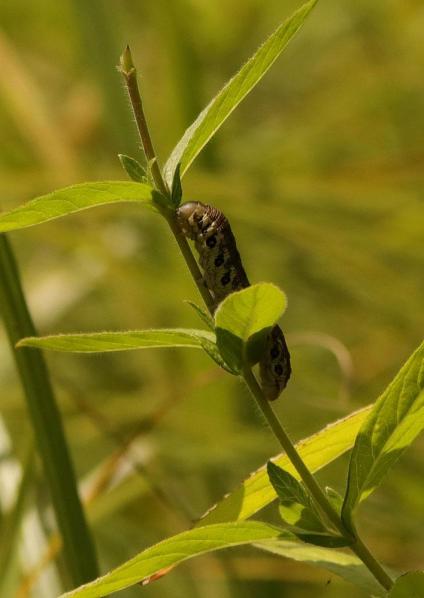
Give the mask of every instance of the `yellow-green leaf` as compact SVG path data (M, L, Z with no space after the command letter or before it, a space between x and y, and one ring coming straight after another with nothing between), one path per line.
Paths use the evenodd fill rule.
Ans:
M296 447L309 469L313 472L317 471L340 456L353 446L357 432L371 410L371 405L351 414L345 418L335 421L317 433L297 443ZM225 497L216 505L199 521L199 525L246 519L273 501L277 495L268 478L266 464L258 470L251 474L243 484ZM273 462L292 474L295 478L300 479L296 471L285 454L280 454L274 458Z
M181 166L181 177L183 176L191 164L206 144L240 103L262 78L303 24L318 0L311 0L303 5L279 26L240 70L211 101L187 130L171 154L164 168L164 173L167 183L171 187L175 171L179 162Z
M82 598L93 598L106 596L113 592L129 587L184 561L198 555L230 547L281 537L286 539L294 537L289 533L279 528L262 522L248 521L250 522L228 523L193 529L169 538L143 551L122 565L103 576L70 592L64 594L63 598L77 597Z
M147 184L133 182L109 181L99 181L79 184L57 190L45 195L36 198L8 212L0 214L0 233L24 228L42 223L96 206L119 202L137 202L141 205L152 210L156 210L153 201L153 188Z

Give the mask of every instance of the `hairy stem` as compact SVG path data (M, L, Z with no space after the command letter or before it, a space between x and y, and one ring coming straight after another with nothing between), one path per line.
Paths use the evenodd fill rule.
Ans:
M383 587L388 590L393 586L393 582L381 565L373 556L357 535L353 536L346 528L314 477L307 467L279 421L269 402L264 396L262 390L251 370L247 368L243 373L243 378L277 439L298 473L304 484L319 507L333 525L350 543L350 547L357 555ZM147 161L151 166L151 171L155 186L164 195L169 197L169 192L162 176L153 147L144 113L135 69L128 45L121 58L121 71L124 77ZM161 212L167 221L177 242L195 283L198 288L209 311L213 315L215 304L211 295L204 283L202 274L184 235L178 226L174 211L159 207Z
M120 70L123 76L136 122L146 159L150 168L154 184L157 190L168 198L170 194L161 173L144 112L141 96L137 80L137 72L132 59L131 52L128 45L120 58ZM214 305L214 301L209 291L205 286L202 274L188 244L186 239L177 224L174 210L164 208L158 204L158 208L167 221L181 251L197 287L211 314L213 313Z
M15 345L23 337L37 335L29 312L20 282L19 274L12 250L5 235L0 235L0 309L27 403L28 410L48 484L59 529L63 539L63 551L67 570L72 586L77 586L98 576L98 570L94 548L78 494L75 476L65 437L60 414L56 402L45 362L42 353L29 348L16 349Z
M129 46L127 46L120 60L120 69L125 81L139 134L148 165L157 190L161 192L165 196L169 195L169 191L163 179L153 145L145 116L140 92L138 87L137 72L133 62Z

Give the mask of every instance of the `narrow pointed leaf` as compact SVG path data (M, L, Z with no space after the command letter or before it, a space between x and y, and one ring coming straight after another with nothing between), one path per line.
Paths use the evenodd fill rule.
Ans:
M352 527L354 510L359 503L373 492L389 469L395 463L424 427L424 342L405 364L385 391L375 403L371 412L359 431L351 457L348 478L348 485L342 511L342 515L346 525Z
M203 148L239 104L263 77L303 24L318 0L310 0L301 7L279 26L240 70L213 99L186 131L169 158L164 169L165 179L171 187L175 170L178 164L181 163L181 177L183 176L191 164Z
M214 326L214 322L211 316L207 312L194 302L187 299L186 303L191 306L196 313L197 313L200 318L206 325L210 330L214 331L215 327Z
M174 206L176 209L180 205L182 197L183 192L182 188L180 172L180 164L178 164L174 172L172 184L171 199Z
M328 499L337 513L341 516L342 507L343 503L343 498L337 491L330 487L326 487L325 490Z
M101 181L99 182L83 183L60 189L34 199L8 212L0 214L0 233L24 228L42 223L96 206L119 202L137 202L141 205L155 211L152 199L153 190L150 185L132 182L110 181Z
M353 446L357 432L371 410L371 405L351 414L345 418L334 422L314 435L307 438L297 443L296 447L309 469L313 472L317 471L334 460L347 451ZM265 465L253 473L237 489L226 496L216 505L205 514L198 524L203 525L228 521L247 519L276 499L277 495L269 480ZM298 479L298 475L284 452L273 459L274 463L285 469Z
M255 544L258 548L291 559L325 569L337 575L343 579L361 588L373 596L385 596L386 594L382 587L377 583L369 571L356 556L331 549L303 544L298 544L284 540L268 540Z
M202 348L205 342L214 343L214 335L208 331L187 329L153 329L147 330L116 332L107 332L72 334L64 334L41 337L28 337L18 342L17 347L24 346L56 351L82 353L93 353L131 350L148 348L181 347Z
M147 183L147 174L145 170L141 164L135 159L127 155L123 154L117 154L123 168L128 175L130 179L136 182L143 183Z
M198 555L222 549L279 537L292 538L293 536L281 529L262 522L249 521L241 523L229 523L200 528L181 533L145 550L122 565L96 580L63 595L63 598L77 597L82 598L91 598L102 597L139 583L166 569Z

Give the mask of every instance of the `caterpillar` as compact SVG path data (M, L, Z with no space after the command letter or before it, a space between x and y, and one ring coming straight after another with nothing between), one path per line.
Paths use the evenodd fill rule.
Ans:
M234 236L227 218L215 207L197 202L187 202L179 207L176 214L179 227L185 236L194 242L195 247L199 254L199 263L203 273L205 283L214 299L215 308L226 297L231 293L250 286L246 273L243 267ZM268 400L276 400L286 385L291 374L290 357L282 329L276 324L270 332L266 340L264 353L259 363L259 368L262 390Z

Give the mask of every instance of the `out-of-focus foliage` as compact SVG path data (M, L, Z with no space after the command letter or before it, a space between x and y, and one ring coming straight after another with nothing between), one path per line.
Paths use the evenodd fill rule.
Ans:
M250 281L271 280L285 289L289 305L282 321L292 353L293 377L276 407L295 439L309 434L334 419L376 398L421 339L423 330L422 159L424 45L422 41L424 14L421 1L330 1L318 3L301 32L254 93L238 109L183 180L184 197L214 204L229 216ZM10 209L58 187L93 180L125 179L117 153L139 156L135 131L115 65L125 44L130 43L140 73L145 106L162 164L187 125L272 30L301 2L268 0L182 0L146 2L18 0L0 5L0 51L1 209ZM279 451L243 388L201 352L167 349L96 356L47 355L82 488L91 501L93 527L103 570L112 568L150 544L183 530L257 466ZM157 216L130 203L101 207L11 235L36 323L41 333L169 327L199 327L197 316L183 301L199 299L170 234ZM311 568L242 547L226 555L193 560L160 581L122 595L217 597L257 596L297 598L359 596L359 591ZM398 570L423 568L424 506L422 475L424 444L421 438L361 510L360 518L368 543L382 560ZM1 511L10 505L17 466L26 451L29 432L23 399L4 337L0 345L1 414L0 439ZM41 520L30 510L24 524L26 578L21 575L16 554L10 560L5 596L14 596L19 585L23 596L33 582L33 597L58 595L58 576L47 567L42 575L28 576L45 554L44 541L52 527L42 476L36 475L27 507L37 507ZM325 483L344 491L346 458L320 474ZM276 504L266 514L277 516Z

